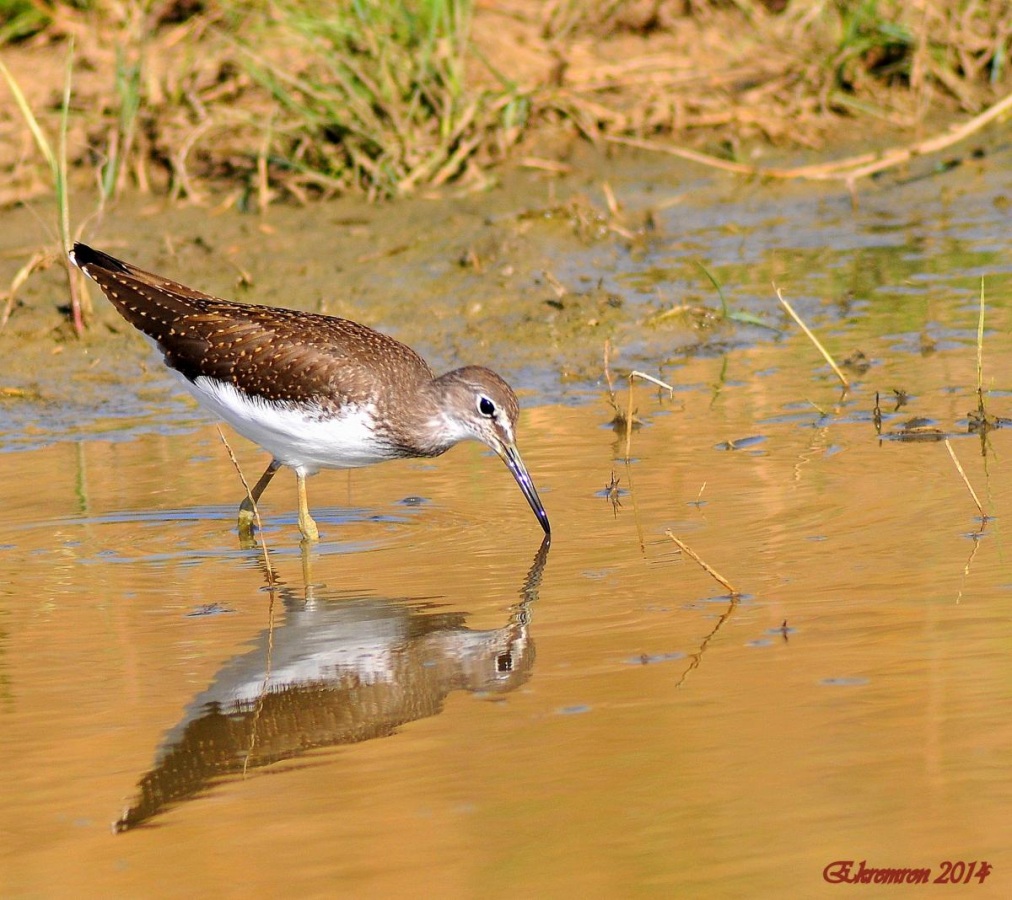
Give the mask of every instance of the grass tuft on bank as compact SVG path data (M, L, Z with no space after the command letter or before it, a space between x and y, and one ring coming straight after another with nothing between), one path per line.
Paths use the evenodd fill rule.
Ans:
M200 202L224 188L241 208L350 192L381 199L449 185L475 190L494 179L495 167L521 147L542 157L565 152L566 139L655 138L733 158L755 143L826 150L847 120L909 130L934 117L977 113L1008 93L1012 6L1003 0L918 0L838 0L819 4L810 0L501 0L287 0L240 3L229 0L55 0L49 3L0 0L0 51L38 121L55 131L66 42L75 40L77 59L67 140L71 174L97 184L104 201L132 189ZM10 102L0 105L0 206L48 191L44 160L32 151L23 120Z

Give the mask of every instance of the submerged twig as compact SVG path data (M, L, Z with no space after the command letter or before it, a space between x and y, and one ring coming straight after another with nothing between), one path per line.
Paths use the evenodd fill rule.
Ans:
M701 665L703 655L711 642L738 606L739 599L737 594L732 593L726 610L720 615L711 631L703 638L697 651L690 655L690 663L673 687L677 689L682 687L689 675Z
M258 727L263 711L264 705L270 694L275 628L275 595L272 571L268 562L267 568L270 590L270 598L268 610L268 637L264 675L257 697L256 705L250 723L250 737L243 763L242 775L244 779L247 775L250 763L253 757L259 735Z
M669 395L673 395L674 388L665 382L648 374L635 370L630 372L629 377L631 381L634 376L650 382L661 388L669 391Z
M988 517L964 470L954 452L949 440L946 438L944 441L945 446L956 468L972 498L983 520L987 521Z
M267 546L263 534L263 527L257 503L253 497L252 492L235 455L221 428L217 427L218 434L239 477L248 498L251 504L257 528L257 537L263 556L269 589L273 591L277 585L276 577L271 563Z
M978 414L981 425L981 437L982 455L986 456L986 442L989 423L984 400L983 375L983 347L985 304L984 281L982 276L979 303L979 310L977 334L977 384Z
M849 390L850 383L823 345L795 311L788 301L784 298L781 291L774 282L773 286L780 302L821 354L830 366L842 384L845 390Z
M266 664L264 677L252 719L249 744L243 762L242 774L245 778L255 748L258 735L258 725L265 699L268 695L272 674L271 668L272 664L274 637L274 605L277 580L271 563L267 546L263 534L263 527L256 500L252 497L252 492L233 451L222 430L218 427L218 434L239 477L252 507L253 513L257 528L257 536L263 557L270 598L268 613L268 640Z
M979 301L979 309L977 335L977 391L980 401L981 409L983 409L983 347L985 303L984 279L982 276L981 281Z
M988 452L988 435L991 430L1009 422L996 416L989 415L986 407L983 371L983 356L985 301L984 279L982 277L979 300L979 309L977 331L976 360L977 379L976 390L977 405L975 410L968 413L968 431L972 433L978 433L981 441L981 454L986 463Z
M986 517L981 523L980 528L970 535L972 545L970 553L964 566L960 587L955 600L956 604L959 605L963 596L967 581L970 575L972 565L980 546L980 542L987 525Z
M673 387L662 381L645 373L634 370L629 373L629 399L628 412L626 418L626 443L625 458L627 462L630 458L633 414L633 381L634 377L639 377L669 391L669 396L673 394Z
M720 584L729 591L733 599L740 597L740 592L723 576L714 569L668 529L665 533L679 548L680 550L692 559Z
M614 384L610 369L610 363L611 347L610 338L606 338L604 346L603 362L604 366L604 375L608 386L611 405L617 409L615 402L615 397Z

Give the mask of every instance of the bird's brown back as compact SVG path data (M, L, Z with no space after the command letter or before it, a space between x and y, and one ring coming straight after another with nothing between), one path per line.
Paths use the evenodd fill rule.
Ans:
M73 253L75 263L95 281L124 318L159 344L167 364L190 380L205 376L230 383L245 394L273 401L316 402L326 409L342 403L374 400L395 382L419 383L431 379L432 372L420 356L405 345L366 326L341 318L275 307L244 304L217 298L140 269L78 242Z

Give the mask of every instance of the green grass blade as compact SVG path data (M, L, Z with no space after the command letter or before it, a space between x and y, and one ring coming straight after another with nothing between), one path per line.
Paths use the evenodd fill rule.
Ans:
M711 272L701 263L697 261L696 264L711 283L717 291L721 305L722 314L726 319L728 315L728 309L725 296L721 286Z
M65 81L61 109L58 151L58 157L56 161L55 178L56 198L59 210L60 236L65 252L69 252L71 245L71 237L69 215L69 194L67 156L67 137L74 59L74 41L72 35L69 42L65 74Z
M29 105L20 87L4 63L0 59L0 71L3 75L28 126L39 148L50 167L55 180L58 174L58 164L50 144Z

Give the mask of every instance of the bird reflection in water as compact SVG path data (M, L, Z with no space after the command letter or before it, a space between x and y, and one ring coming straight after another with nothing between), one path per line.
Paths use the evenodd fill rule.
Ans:
M519 601L503 628L481 631L468 630L464 613L433 612L410 602L369 598L348 599L298 598L281 584L275 589L284 606L282 621L260 636L253 650L228 662L208 689L196 697L163 742L152 769L141 778L138 797L113 826L120 833L147 822L173 805L199 796L227 777L296 757L312 749L359 742L392 734L403 724L440 713L447 695L456 690L503 693L516 689L530 678L535 649L529 633L531 605L536 598L551 540L546 536L525 579Z

